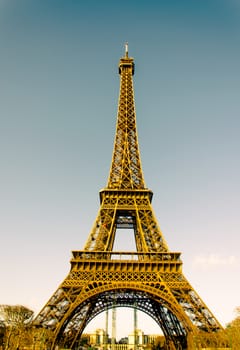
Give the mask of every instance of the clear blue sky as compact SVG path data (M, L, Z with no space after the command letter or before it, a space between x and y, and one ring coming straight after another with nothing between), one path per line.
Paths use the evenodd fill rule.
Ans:
M38 312L69 272L71 251L83 248L99 207L98 191L106 185L111 161L118 100L119 78L117 71L119 58L124 54L124 42L129 41L129 54L135 58L136 72L134 78L137 121L143 169L147 186L154 191L153 206L161 228L171 250L182 252L184 273L194 288L223 325L234 319L234 308L240 305L240 209L240 168L239 161L240 139L240 0L165 0L128 1L34 0L0 0L0 162L0 232L1 236L0 257L0 304L22 304ZM123 326L119 326L119 332L124 332Z

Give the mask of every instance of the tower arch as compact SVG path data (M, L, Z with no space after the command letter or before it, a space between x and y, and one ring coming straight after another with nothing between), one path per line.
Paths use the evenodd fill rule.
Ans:
M82 300L76 303L75 307L66 312L55 336L55 343L72 348L76 342L78 342L82 333L88 324L99 314L109 309L122 307L131 308L135 308L143 312L149 316L158 324L159 328L163 333L166 339L176 345L180 342L187 345L187 337L192 327L187 316L183 316L177 302L170 299L167 292L163 288L157 289L149 285L144 287L135 283L130 286L128 282L124 282L116 288L110 285L95 287L89 295Z

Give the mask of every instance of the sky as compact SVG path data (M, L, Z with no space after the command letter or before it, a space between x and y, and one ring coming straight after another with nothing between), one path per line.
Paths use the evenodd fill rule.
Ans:
M240 134L240 0L141 0L103 1L59 0L0 0L0 215L0 304L23 304L38 313L70 271L71 251L83 249L99 208L99 191L106 186L111 162L117 111L119 87L118 62L124 54L124 43L129 42L129 54L135 61L134 85L138 132L143 170L146 184L154 193L152 205L162 231L171 251L182 252L183 274L223 326L235 318L234 309L240 305L240 212L240 166L239 162ZM126 310L118 311L117 336L127 335L133 329L133 321L126 323ZM139 326L146 334L159 332L153 321L139 314ZM102 320L94 320L89 329L103 325Z

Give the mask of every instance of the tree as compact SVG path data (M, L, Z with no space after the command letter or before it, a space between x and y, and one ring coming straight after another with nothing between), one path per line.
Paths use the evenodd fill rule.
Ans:
M160 334L154 341L154 343L152 345L152 349L155 350L159 350L164 349L165 343L165 338L162 334L162 337Z
M5 328L3 339L4 350L13 349L18 349L22 342L26 343L25 342L29 336L29 332L27 330L30 326L33 318L34 312L31 310L21 305L0 305L0 318Z
M4 348L3 347L4 340L5 330L6 328L3 321L1 319L0 322L0 349Z
M226 330L228 335L230 346L231 349L232 347L232 350L237 350L239 349L240 339L240 307L236 307L235 311L236 315L235 319L229 324L227 326Z

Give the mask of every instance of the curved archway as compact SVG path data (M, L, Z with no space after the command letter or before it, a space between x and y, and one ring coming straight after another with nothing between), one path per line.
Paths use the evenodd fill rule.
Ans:
M125 286L117 289L110 286L100 286L96 288L70 310L66 314L63 320L56 331L56 335L54 343L73 348L80 338L82 333L91 320L92 320L99 314L114 307L134 307L150 316L159 326L163 333L168 343L173 343L176 349L187 349L187 342L188 336L192 329L187 318L183 319L181 312L178 312L177 304L170 302L166 295L166 291L157 291L151 287L143 289L139 286Z

